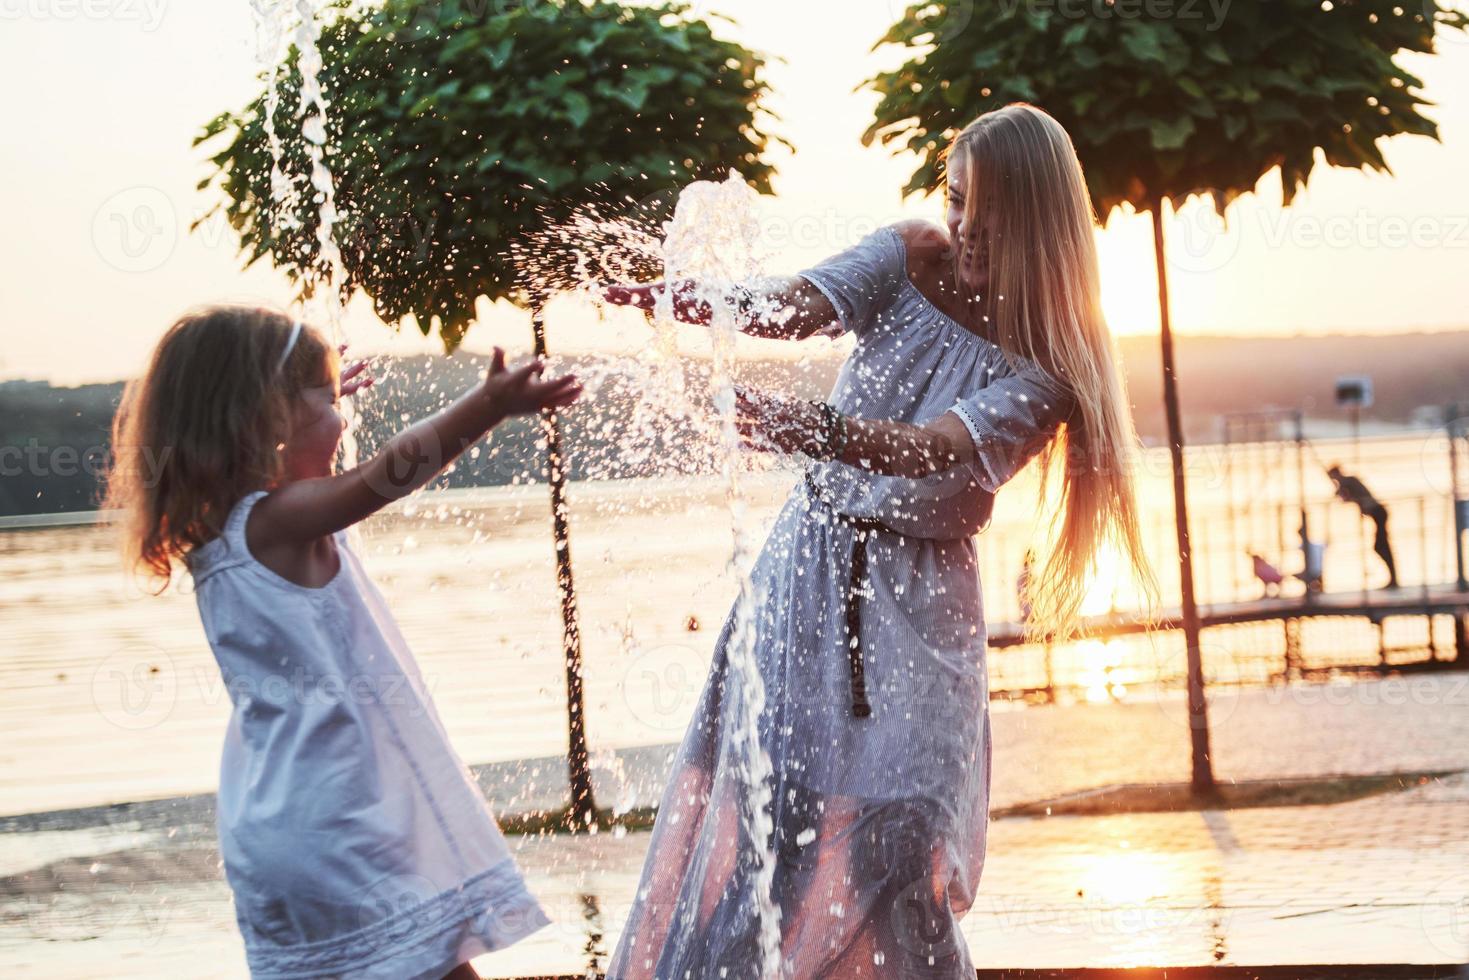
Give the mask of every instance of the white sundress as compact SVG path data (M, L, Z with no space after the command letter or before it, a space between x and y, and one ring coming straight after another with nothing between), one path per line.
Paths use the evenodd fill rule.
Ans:
M995 492L1052 438L1074 403L1061 385L1029 362L1009 362L998 348L940 313L907 279L905 242L894 228L885 228L802 275L829 298L856 346L837 379L831 401L847 415L924 423L953 410L971 431L979 457L974 464L922 480L878 476L840 463L814 464L791 494L753 567L754 655L766 689L758 737L773 763L774 902L779 907L783 976L795 980L885 980L918 977L972 980L975 971L957 923L973 902L984 859L991 778L985 631L973 536L989 522ZM608 980L757 980L760 976L754 852L746 828L749 806L732 728L746 693L729 663L733 615L718 638L711 669L665 789L632 910L607 972ZM852 620L853 559L865 559L867 579ZM861 656L854 661L848 631L855 625Z
M217 819L221 852L251 975L258 980L337 977L394 980L438 980L460 963L515 942L550 922L528 891L474 777L453 750L406 642L343 532L335 535L341 570L324 588L294 585L255 560L244 541L247 516L265 492L255 492L236 504L220 537L195 550L188 558L203 626L233 703L221 764Z

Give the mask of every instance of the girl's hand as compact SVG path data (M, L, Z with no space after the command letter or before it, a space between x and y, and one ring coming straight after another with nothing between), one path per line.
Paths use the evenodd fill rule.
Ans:
M651 316L659 300L669 288L664 281L645 284L618 284L605 287L602 292L604 300L613 305L634 306L643 310ZM675 284L673 291L673 310L675 318L683 322L707 326L712 321L712 310L708 303L697 297L697 284L689 279Z
M544 368L544 362L537 358L512 370L506 368L504 350L495 346L491 363L481 390L496 418L527 414L569 405L581 395L582 388L577 378L569 374L543 382L539 380Z
M820 407L808 401L761 393L736 385L736 427L746 448L764 452L813 453L821 448L820 437L824 424Z
M363 389L371 386L375 379L365 373L369 365L365 360L354 362L343 369L339 381L339 392L341 397L351 396Z

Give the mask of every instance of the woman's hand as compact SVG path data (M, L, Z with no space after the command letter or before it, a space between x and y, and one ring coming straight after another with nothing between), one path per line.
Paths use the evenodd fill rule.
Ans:
M604 299L610 304L636 307L651 315L660 299L668 290L667 283L660 281L646 284L618 284L605 287L602 293ZM693 280L684 280L675 284L673 291L673 311L675 318L683 322L700 325L708 325L712 319L712 310L709 304L698 297L698 286Z
M543 361L536 358L512 370L506 368L504 350L495 346L490 366L480 392L488 403L495 420L511 416L528 414L569 405L581 395L582 388L575 375L568 374L544 382L539 380L545 366Z
M822 448L821 437L824 421L820 407L808 401L762 393L736 385L736 426L745 447L758 451L814 454Z

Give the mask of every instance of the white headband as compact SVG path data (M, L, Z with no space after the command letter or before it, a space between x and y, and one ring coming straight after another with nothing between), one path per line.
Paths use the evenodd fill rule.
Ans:
M287 343L281 353L275 366L275 372L279 373L284 367L298 341L303 325L300 320L296 320L293 324Z

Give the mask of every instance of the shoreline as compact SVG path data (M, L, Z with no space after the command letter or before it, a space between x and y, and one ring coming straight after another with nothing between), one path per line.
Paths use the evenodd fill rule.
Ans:
M1238 684L1210 689L1213 733L1221 738L1233 732L1232 717L1243 700L1259 702L1253 708L1278 721L1297 715L1353 706L1413 710L1406 698L1388 698L1401 676L1373 676L1272 684ZM212 833L214 790L98 802L67 807L0 813L0 834L75 831L129 826L142 830L209 826ZM498 820L528 820L563 807L568 797L566 755L543 755L468 764ZM1002 699L990 701L990 715L1000 741L1019 742L1006 747L1007 754L1022 756L1038 733L1027 729L1062 729L1106 719L1108 711L1181 711L1184 697L1181 691L1160 688L1123 703L1079 701L1054 704L1030 704ZM655 807L679 742L666 741L639 745L605 747L592 753L592 769L600 800L623 800L622 812ZM1158 778L1138 780L1097 779L1085 784L1074 779L1045 792L1023 793L1009 799L1002 790L992 802L993 817L1029 815L1049 804L1070 807L1073 800L1092 800L1108 792L1130 797L1126 812L1146 812L1136 801L1152 792L1176 798L1179 783L1160 772ZM1232 773L1234 783L1373 780L1403 775L1448 774L1469 771L1469 739L1463 741L1460 754L1420 759L1418 765L1389 761L1382 766L1305 765L1278 771ZM1469 669L1450 669L1434 676L1451 678L1441 695L1439 709L1469 708ZM1340 696L1324 696L1328 687L1340 688ZM1096 806L1089 802L1076 804L1090 814ZM1392 719L1382 720L1386 730L1393 729ZM1468 712L1463 725L1469 735ZM1150 718L1141 727L1154 727Z

